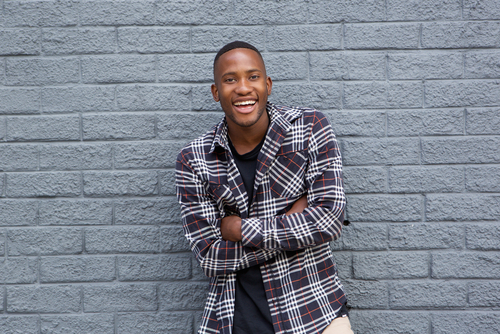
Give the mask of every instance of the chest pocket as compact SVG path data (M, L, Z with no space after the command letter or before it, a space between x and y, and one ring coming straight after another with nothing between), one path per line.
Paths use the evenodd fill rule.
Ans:
M269 170L269 175L271 195L274 197L291 198L295 198L301 195L306 191L305 178L305 172L307 168L307 159L306 150L300 151L293 151L277 155L275 160Z

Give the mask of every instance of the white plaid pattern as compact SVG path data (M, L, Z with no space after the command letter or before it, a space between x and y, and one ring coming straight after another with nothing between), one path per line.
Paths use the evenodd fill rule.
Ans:
M198 261L207 276L211 277L209 295L207 300L199 333L231 333L234 308L235 271L255 265L260 266L274 327L276 333L320 333L337 315L345 299L328 242L339 237L342 226L345 201L342 178L340 153L334 134L326 117L316 110L303 108L292 108L268 104L267 109L271 121L265 141L258 158L252 207L248 209L248 199L242 179L232 157L227 140L227 124L224 119L209 132L189 144L179 154L176 165L176 182L178 198L181 205L184 232ZM221 218L235 213L242 218L242 242L223 241L219 229ZM302 213L286 216L285 212L306 192L309 207Z

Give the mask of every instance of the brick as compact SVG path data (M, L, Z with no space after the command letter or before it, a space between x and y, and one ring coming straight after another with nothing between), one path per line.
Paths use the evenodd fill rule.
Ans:
M425 107L439 108L440 107L462 107L466 106L477 107L482 107L495 106L500 104L500 81L496 81L484 80L480 81L474 80L466 81L425 81Z
M186 53L190 52L190 32L189 28L170 28L156 27L152 28L148 27L122 27L118 29L118 44L120 52L157 53L161 53L172 52L179 53L183 52ZM175 74L175 72L170 72L170 74Z
M170 170L166 171L161 171L159 172L161 187L161 192L160 190L161 195L166 196L175 196L176 194L175 181L175 170Z
M37 259L33 258L25 258L12 258L0 260L0 283L5 284L32 284L37 282L38 263Z
M374 279L393 279L416 278L424 278L429 277L429 263L430 257L428 253L400 252L377 252L375 253L355 253L353 256L353 270L355 278L367 280Z
M465 64L464 66L465 70L464 74L465 78L479 79L484 79L491 78L496 79L500 78L500 66L497 65L500 63L500 54L491 52L473 52L465 54Z
M206 282L174 282L160 285L159 289L160 311L168 311L202 309L206 300L208 289Z
M81 333L94 334L114 334L114 318L113 314L87 314L83 315L51 315L41 316L41 334L77 334Z
M442 167L391 167L389 170L389 189L391 193L433 193L462 192L465 190L465 177L463 167L454 167L450 166Z
M84 192L85 196L101 197L118 196L143 196L154 195L158 193L158 182L157 173L154 171L140 171L120 172L84 172L83 181Z
M401 80L410 79L453 79L462 77L463 69L463 58L461 54L455 53L427 53L423 54L417 53L402 54L398 53L389 53L388 58L388 77L391 79L397 79Z
M160 250L163 253L183 252L190 251L190 247L188 242L184 234L182 226L164 226L160 228L161 235L160 238L161 238L160 243L161 243Z
M500 5L497 1L493 0L484 0L480 1L470 0L465 0L464 3L463 15L465 19L497 19L500 14Z
M350 22L360 22L381 21L385 21L386 15L385 2L381 0L370 0L366 1L358 0L342 0L338 1L320 0L314 0L309 2L307 6L311 16L311 20L315 23Z
M164 333L175 334L192 333L194 329L192 317L190 313L159 312L152 314L141 313L119 314L117 318L118 326L117 326L119 334L149 334Z
M41 258L40 263L40 282L45 283L58 283L81 282L106 282L115 280L115 261L114 257L99 257L81 256L79 257L49 257Z
M19 58L21 59L11 58L6 60L6 77L5 81L7 85L27 85L31 86L38 85L50 85L75 83L79 82L79 60L75 58Z
M145 111L168 110L173 110L177 111L186 110L191 110L191 103L190 98L191 92L191 88L187 86L178 86L142 85L135 85L131 86L119 86L117 89L116 96L118 108L122 110L133 111ZM208 93L210 93L210 89L208 89Z
M236 40L246 41L255 47L260 51L264 51L265 47L265 27L261 26L205 26L195 27L197 26L191 28L191 48L192 52L216 52L226 44Z
M7 175L7 195L10 197L54 197L58 196L67 197L73 197L81 195L81 177L80 173L74 172L48 172L46 173L11 173Z
M81 228L17 228L9 230L7 238L8 242L8 254L12 256L23 255L23 256L46 255L58 255L81 254L83 245L83 234Z
M392 310L388 311L352 310L349 314L349 318L352 328L359 333L370 334L398 334L402 333L409 334L420 334L429 333L430 323L430 314L423 312L399 312Z
M89 1L82 1L79 6L80 24L85 25L109 25L113 26L120 25L150 25L154 23L154 1L150 0L134 0L130 1L102 0L91 0Z
M24 1L17 0L13 1L4 1L5 25L8 26L20 27L25 26L72 26L78 24L78 2L73 0L47 1Z
M158 138L164 140L173 140L183 139L192 140L207 132L208 131L221 121L224 116L221 112L213 112L209 113L205 112L190 113L186 112L181 112L179 113L163 113L157 115L158 122L157 126Z
M40 31L37 29L0 29L0 55L5 56L30 55L40 55L40 42L41 44Z
M131 227L116 226L112 227L90 227L85 230L85 249L89 254L130 253L157 253L160 248L160 238L158 228L149 226L145 227Z
M464 134L464 109L445 109L439 110L434 109L432 110L409 110L387 111L387 130L388 136L399 136L403 137L408 136L437 135L455 135Z
M214 56L211 54L181 54L177 55L158 55L158 82L213 82L213 60Z
M126 256L118 257L118 263L119 281L146 281L185 280L190 278L191 274L191 262L192 254L176 254L174 255L148 256Z
M389 248L394 249L406 250L415 249L423 250L434 249L463 249L464 231L463 227L455 224L435 224L419 223L417 224L393 224L389 225Z
M422 24L422 34L421 41L422 47L426 49L439 48L461 48L498 47L500 43L498 36L500 32L500 22L430 22Z
M337 80L341 79L350 80L385 80L386 76L386 56L384 53L364 52L310 52L310 75L312 79L331 80Z
M41 140L45 141L62 140L80 140L80 119L78 115L66 115L62 116L23 116L7 117L7 141L26 141Z
M42 89L41 98L42 111L47 113L68 112L109 111L114 110L115 96L114 87L110 86L77 86L73 87L48 87Z
M53 286L7 286L7 311L10 313L25 313L29 312L44 313L75 313L81 311L81 288L76 286L59 285Z
M396 222L415 221L420 221L422 218L422 198L418 196L407 195L403 196L388 196L372 195L354 196L352 195L348 197L347 205L348 219L353 222L367 222L390 221Z
M387 19L390 21L407 21L414 20L418 21L431 20L458 20L462 19L462 2L459 0L446 0L437 2L433 0L413 1L410 2L402 0L389 0L387 3Z
M465 334L476 332L477 333L499 333L498 322L498 312L477 312L471 310L467 312L467 316L464 316L464 312L440 313L433 314L432 319L432 334L446 334L450 333Z
M163 25L211 25L228 24L228 22L233 22L233 8L232 1L228 0L216 1L218 0L196 0L192 1L176 0L161 0L156 3L156 24Z
M98 140L121 139L150 139L155 137L155 114L117 114L104 113L100 114L86 114L82 116L83 140Z
M115 203L115 224L124 225L153 225L177 223L181 222L180 208L175 198L163 198L155 200L134 199L119 201Z
M84 56L81 61L82 82L91 84L96 83L126 83L149 82L154 82L156 74L155 71L155 55L107 55L105 56Z
M269 101L278 104L293 106L299 106L313 108L322 110L335 109L340 109L341 105L341 88L340 83L334 82L328 83L275 83L273 86L273 91Z
M6 232L0 231L0 256L1 256L5 255L5 251L6 237Z
M114 53L117 48L115 28L111 28L53 28L43 29L42 48L42 52L46 55L84 54Z
M267 28L266 37L266 43L268 51L294 51L317 50L328 50L341 49L341 44L342 26L333 24L335 25L319 25L283 26L271 26Z
M421 108L423 103L423 85L419 82L377 82L346 82L343 84L344 90L344 107L351 109L396 108Z
M35 170L39 169L38 168L38 159L39 151L37 146L28 144L20 145L14 144L16 145L3 145L0 148L0 170L7 171Z
M419 40L419 24L409 23L379 24L380 23L369 24L363 23L365 24L345 24L345 34L344 47L347 49L414 49L418 48Z
M108 201L84 200L72 201L74 200L56 200L54 201L44 201L40 202L39 215L39 224L44 225L112 225L112 213L113 212L112 203Z
M7 334L15 334L19 333L30 334L38 334L38 315L16 316L6 315L8 316L0 316L0 332ZM2 310L3 305L0 308Z
M277 81L280 80L306 80L309 74L307 69L309 61L306 53L293 53L268 53L263 55L266 67L266 71L268 76Z
M300 0L293 0L284 2L276 1L277 2L243 0L235 3L235 9L234 22L243 25L270 24L274 25L279 24L289 24L293 21L293 24L305 23L307 19L308 7L308 3Z
M488 253L454 253L436 253L432 255L432 277L435 278L489 278L497 278L500 274L500 255Z
M497 149L500 145L500 137L465 137L449 138L422 138L422 162L425 164L438 164L442 163L449 164L457 163L459 164L466 163L470 164L479 163L498 163L500 160L500 151Z
M456 195L428 195L425 214L428 221L455 221L498 220L500 216L500 196L492 195L458 194Z
M467 287L465 282L441 281L431 281L409 282L402 281L390 284L390 303L391 309L415 309L419 308L432 309L445 309L462 308L467 305Z
M44 145L40 146L40 169L55 170L67 170L102 169L111 169L113 160L112 155L112 146L109 144L78 144L74 145L62 144L57 144L55 145Z
M473 307L496 307L500 306L500 284L497 282L471 282L469 288L469 305Z
M384 112L376 111L336 111L332 112L325 112L325 115L328 117L336 135L340 137L347 136L363 136L373 137L371 136L380 137L385 136L386 128L386 115Z
M37 113L40 109L40 93L39 89L33 88L0 88L0 114L30 114Z
M466 227L466 244L468 249L481 250L500 250L500 227L496 222L492 224L486 224L482 223L477 225L470 225Z
M114 312L143 311L153 311L157 310L157 297L156 286L152 284L122 284L118 285L102 285L104 286L90 285L84 286L84 312Z
M345 288L345 291L348 298L348 304L355 309L388 309L388 304L389 292L386 282L354 280L349 279L342 282Z
M388 236L386 224L377 224L371 223L367 224L363 223L353 223L348 226L344 226L342 230L343 237L342 239L343 249L348 250L383 250L387 249L387 238Z
M500 124L500 108L488 108L484 109L467 109L467 117L466 128L467 134L499 134Z
M483 166L479 167L466 167L466 187L467 191L472 192L500 192L500 166Z
M7 200L0 200L0 226L14 226L31 225L35 225L37 221L37 216L38 206L37 202L33 201Z
M420 164L420 144L418 138L343 138L340 140L342 151L343 161L344 165L348 166L353 165L357 166L364 165L383 165Z
M336 266L337 266L338 274L339 277L340 279L342 283L344 279L352 278L352 257L351 252L346 252L334 251L333 254Z
M211 92L209 84L203 84L201 85L195 85L191 86L191 90L192 98L191 106L192 110L201 111L222 111L220 104L214 101ZM276 83L274 83L273 88L276 88ZM274 98L274 94L271 98L272 99Z

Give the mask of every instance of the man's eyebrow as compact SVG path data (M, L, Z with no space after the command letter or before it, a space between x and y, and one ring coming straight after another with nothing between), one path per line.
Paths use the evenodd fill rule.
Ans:
M247 72L245 73L258 72L262 72L262 70L258 69L251 69L244 72ZM229 75L234 75L237 73L235 72L227 72L223 74L222 73L222 77Z

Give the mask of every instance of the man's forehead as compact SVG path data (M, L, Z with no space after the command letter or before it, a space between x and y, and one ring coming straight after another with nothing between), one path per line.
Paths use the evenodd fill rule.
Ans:
M221 55L217 60L214 66L214 71L222 66L227 64L230 62L232 63L236 61L240 61L245 62L252 63L256 61L265 69L265 65L261 55L253 50L245 48L236 48L228 51ZM243 54L246 56L241 57L241 54ZM238 57L234 57L238 54Z

